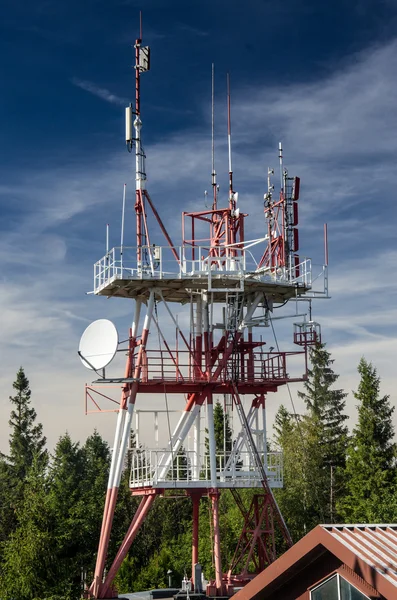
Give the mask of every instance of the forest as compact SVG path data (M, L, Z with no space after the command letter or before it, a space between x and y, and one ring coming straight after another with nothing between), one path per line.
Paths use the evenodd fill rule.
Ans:
M88 585L94 569L111 453L109 446L95 430L83 444L73 440L67 431L60 437L53 451L49 452L43 429L36 413L28 379L21 366L13 383L14 395L10 396L9 443L7 454L0 454L0 597L4 600L74 600L81 596L85 581ZM295 542L319 523L358 523L397 522L397 484L396 449L392 419L394 409L389 397L381 394L381 382L375 367L363 358L358 362L354 426L350 425L346 410L347 393L337 387L338 376L333 369L334 361L323 343L310 349L310 367L307 380L298 394L305 407L304 415L295 412L293 395L289 406L280 406L276 416L272 436L268 431L269 449L282 450L284 457L284 489L274 491L280 508ZM116 584L120 593L168 586L167 570L172 570L173 585L179 586L191 560L191 499L174 493L172 498L156 501L117 577ZM129 462L127 458L115 516L108 560L110 565L140 500L129 493ZM226 490L221 497L221 532L224 543L223 565L226 570L235 549L242 526L241 513ZM208 500L203 497L200 507L200 560L206 578L211 578L212 572ZM223 435L225 415L218 402L215 409L215 423L219 441ZM243 500L249 503L251 490L243 492ZM226 423L227 434L232 437L231 427Z

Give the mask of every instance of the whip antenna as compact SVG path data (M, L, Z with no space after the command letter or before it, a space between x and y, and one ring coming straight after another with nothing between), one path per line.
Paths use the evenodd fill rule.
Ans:
M217 190L216 183L215 160L215 155L214 132L214 74L214 63L212 63L212 79L211 102L211 115L212 121L211 125L212 129L211 128L212 134L212 174L213 200L213 210L216 210L217 206Z
M230 76L228 72L227 77L227 102L228 124L228 150L229 172L229 187L230 199L233 191L233 187L232 174L233 176L232 167L232 163L231 140L231 111L230 88Z

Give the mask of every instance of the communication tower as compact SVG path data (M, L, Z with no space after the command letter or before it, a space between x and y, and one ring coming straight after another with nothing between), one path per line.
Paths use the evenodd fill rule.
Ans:
M150 49L143 45L141 33L135 44L135 105L126 108L126 142L129 151L135 154L135 199L136 241L133 247L124 245L125 186L120 247L106 248L106 254L94 265L94 291L95 295L124 299L132 304L132 325L124 342L119 342L117 331L110 321L102 319L91 324L82 336L79 352L83 364L98 374L98 378L86 387L86 397L100 410L100 400L112 399L106 387L121 387L108 485L94 578L87 595L96 598L109 598L114 594L113 581L152 505L167 495L167 490L184 490L192 505L192 580L195 591L201 589L195 566L199 561L199 503L203 496L210 498L215 579L209 583L206 591L209 596L231 595L235 584L242 585L276 558L275 532L277 528L288 546L293 543L272 491L283 484L282 454L269 451L266 434L266 404L268 396L290 382L304 381L307 375L307 348L321 339L320 326L305 317L294 325L294 342L300 347L294 352L266 346L278 308L289 303L311 302L316 296L327 297L327 264L319 268L324 284L321 292L313 289L311 260L299 256L298 226L299 177L291 177L284 167L281 143L279 149L281 190L276 195L272 181L273 170L269 168L267 190L264 196L264 208L262 238L246 239L246 214L240 208L232 174L230 88L228 80L228 103L229 187L226 205L221 207L214 163L214 125L212 129L212 207L199 211L182 213L182 244L175 246L146 188L145 154L143 149L140 92L141 75L150 69ZM141 496L141 501L112 565L105 565L120 481L128 451L131 463L130 486L133 495ZM219 497L226 488L231 491L243 517L242 533L229 569L222 569L219 518ZM153 395L165 397L164 410L152 410L155 433L151 447L140 443L128 448L132 427L140 440L139 416L150 410ZM233 447L217 448L214 429L214 402L221 397L226 414L233 412ZM163 447L159 447L159 420L169 413L167 398L169 394L179 398L180 418ZM113 377L107 376L105 369L117 352L126 354L125 372ZM244 488L256 489L251 505L245 506L238 491ZM166 240L164 245L155 245L149 214ZM214 111L214 68L212 74L212 115ZM188 318L177 321L176 306ZM300 363L292 376L294 360Z

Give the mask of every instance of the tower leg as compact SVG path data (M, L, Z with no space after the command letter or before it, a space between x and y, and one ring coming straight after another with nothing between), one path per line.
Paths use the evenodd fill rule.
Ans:
M222 595L222 571L221 556L220 539L219 516L219 491L210 493L210 495L212 506L213 529L214 533L214 552L215 574L215 580L217 592L217 595Z
M98 598L105 598L109 593L111 589L111 586L120 568L123 561L127 555L131 545L137 534L147 515L147 514L155 499L155 494L143 497L134 517L109 571L103 584L99 589Z
M191 494L193 507L192 514L192 578L193 582L194 590L196 590L198 586L196 584L195 577L195 571L194 567L199 561L199 552L198 548L199 538L199 511L201 494L197 493Z
M109 476L108 487L97 557L93 583L90 588L91 595L97 598L101 586L109 542L122 471L130 434L132 417L138 390L138 380L141 374L146 345L148 338L154 303L154 290L151 289L147 309L142 331L141 342L137 359L133 374L135 381L124 386L122 396L116 429L115 439ZM131 340L136 338L140 307L140 302L137 302ZM130 341L130 351L128 357L126 369L126 376L131 376L132 368L132 349Z

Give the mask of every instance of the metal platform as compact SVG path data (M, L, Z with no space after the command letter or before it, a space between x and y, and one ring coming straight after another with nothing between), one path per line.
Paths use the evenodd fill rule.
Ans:
M275 302L283 302L289 299L307 293L311 288L311 259L304 259L299 265L300 276L296 277L297 266L290 270L286 269L268 270L258 268L252 254L244 250L239 251L240 255L220 258L208 256L195 260L184 259L185 247L178 247L178 255L182 257L178 263L174 257L169 257L169 247L156 247L155 252L156 259L152 258L153 250L146 266L137 266L136 257L136 248L128 248L114 247L94 265L94 293L100 296L148 299L150 289L157 288L161 289L164 299L170 302L184 303L189 301L192 293L204 290L212 294L212 302L224 302L227 293L244 292L248 294L260 291ZM197 252L200 256L206 249L197 248Z
M170 449L149 449L141 448L131 450L130 458L131 462L130 485L131 490L148 488L173 489L177 488L186 489L187 485L191 488L212 488L209 455L199 456L193 451L187 451L182 454L171 455ZM237 453L224 453L216 455L217 471L217 488L262 488L262 478L249 451L241 451ZM281 452L267 452L265 458L262 454L262 463L266 462L265 470L270 487L275 488L283 488L283 458ZM171 459L174 467L167 471L166 477L162 477L161 473Z

